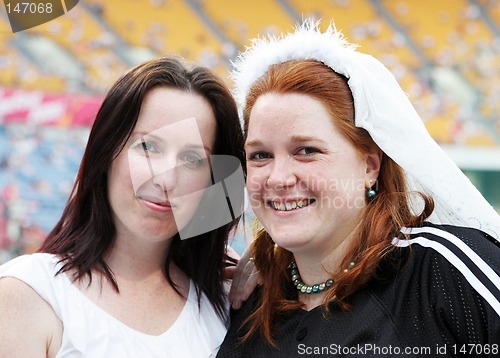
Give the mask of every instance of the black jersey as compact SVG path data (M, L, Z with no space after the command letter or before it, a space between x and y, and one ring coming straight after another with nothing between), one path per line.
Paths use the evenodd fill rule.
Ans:
M343 357L473 357L477 356L500 357L500 247L498 241L478 230L446 225L441 226L425 223L422 227L402 230L409 234L409 240L393 239L393 245L399 247L382 262L374 279L349 298L350 311L343 311L332 302L329 315L321 306L309 311L298 309L276 318L278 331L275 337L279 349L271 349L260 337L254 337L246 345L239 345L240 327L245 318L253 311L258 303L259 290L256 290L240 310L232 312L231 326L217 357L317 357L324 356Z

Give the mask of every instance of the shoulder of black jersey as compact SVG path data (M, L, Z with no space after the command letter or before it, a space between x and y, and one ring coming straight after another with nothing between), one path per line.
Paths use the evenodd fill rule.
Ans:
M440 257L442 262L448 265L453 265L455 269L461 272L470 285L492 306L500 317L500 248L498 242L489 235L479 230L467 227L462 227L450 225L440 225L424 222L421 226L401 229L402 234L406 234L407 238L400 237L393 239L392 244L401 248L414 247L424 251L428 255L436 255Z

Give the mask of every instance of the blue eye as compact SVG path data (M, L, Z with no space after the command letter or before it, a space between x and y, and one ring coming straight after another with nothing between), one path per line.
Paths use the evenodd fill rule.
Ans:
M206 159L199 156L199 155L195 153L190 152L188 153L184 153L184 154L180 156L180 158L183 162L189 166L201 166L203 163L203 159Z
M154 143L146 141L141 141L141 142L134 146L134 148L146 154L153 153L157 153L159 152L156 147Z
M297 150L296 154L301 155L310 155L315 153L319 153L320 151L319 149L311 147L306 147L302 148L299 148L301 149Z
M269 153L263 152L256 152L249 155L247 160L252 161L257 161L271 158L271 156Z

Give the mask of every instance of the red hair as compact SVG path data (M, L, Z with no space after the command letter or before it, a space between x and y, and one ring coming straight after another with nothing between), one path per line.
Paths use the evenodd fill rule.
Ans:
M393 237L400 236L401 226L413 226L425 220L435 208L432 199L419 193L423 201L423 211L419 214L413 213L408 204L411 194L406 186L403 169L383 153L377 186L378 195L368 203L363 217L356 231L351 245L340 267L345 267L353 260L357 264L346 273L341 274L334 284L327 292L323 306L328 310L328 303L334 300L344 309L348 310L347 298L372 279L381 260L396 247L390 243ZM379 149L366 130L356 127L354 123L354 106L352 94L347 83L347 79L319 61L311 60L294 60L270 66L266 74L257 80L252 86L246 100L246 106L243 114L245 134L247 134L251 111L258 98L265 93L298 93L311 96L321 101L329 111L336 127L354 146L361 153L370 153ZM287 311L302 307L302 302L288 298L292 284L288 267L293 259L292 253L276 245L266 230L260 230L253 242L251 248L256 267L261 276L262 287L259 307L245 320L248 330L243 337L243 343L257 333L271 345L275 346L273 339L274 328L273 318Z

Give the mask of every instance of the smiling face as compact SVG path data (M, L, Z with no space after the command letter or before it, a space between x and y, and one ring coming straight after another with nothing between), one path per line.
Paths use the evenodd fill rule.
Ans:
M330 252L343 243L356 226L365 208L365 188L370 187L370 180L376 179L379 163L377 154L362 155L354 147L338 130L333 123L332 116L322 102L308 95L292 93L283 94L267 93L258 98L250 113L247 138L245 147L247 160L247 186L253 210L267 231L278 245L295 253L306 250L319 255Z
M204 189L210 182L210 168L208 160L215 139L216 123L212 109L206 100L199 95L171 88L161 87L153 90L146 95L140 111L136 126L124 148L114 160L108 175L108 195L118 236L144 237L156 241L167 240L177 233L189 220L196 209Z

